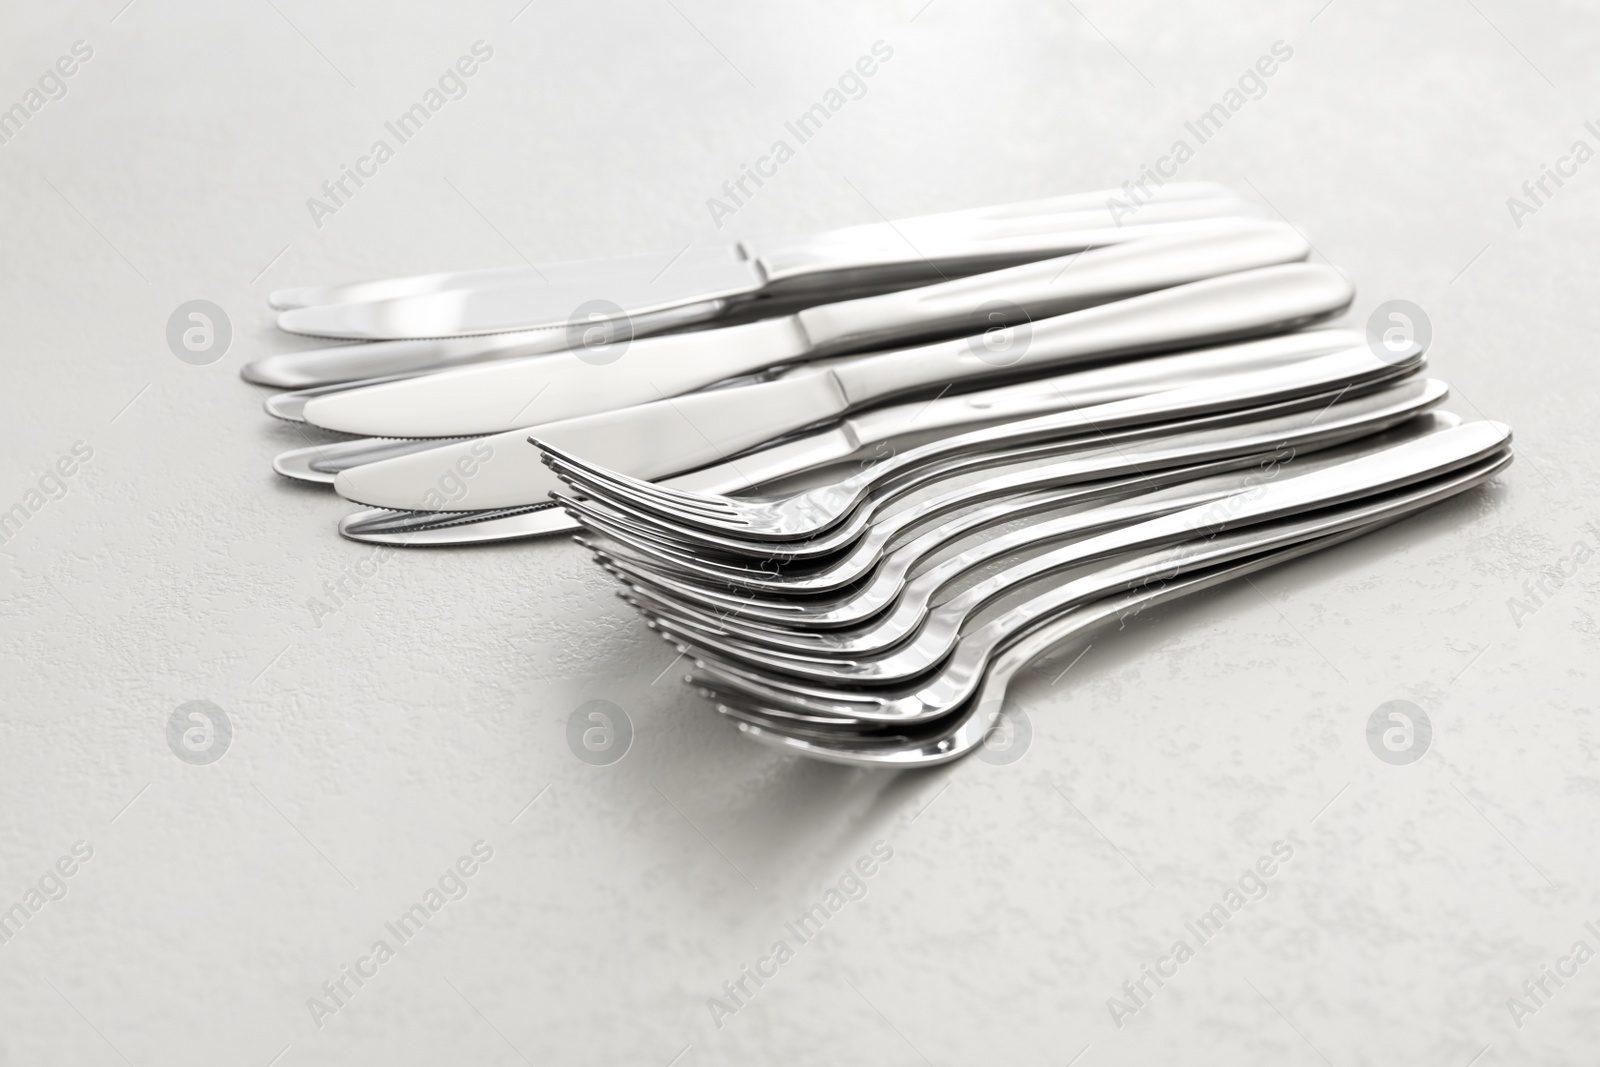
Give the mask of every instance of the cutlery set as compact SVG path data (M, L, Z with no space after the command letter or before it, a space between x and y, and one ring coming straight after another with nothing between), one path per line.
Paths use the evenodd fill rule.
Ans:
M350 437L279 455L280 475L327 484L362 508L339 523L348 539L410 546L490 543L575 530L632 605L694 664L688 680L753 739L823 761L912 768L969 754L994 729L1013 676L1041 654L1150 607L1352 538L1480 484L1510 464L1510 429L1438 411L1448 387L1425 376L1419 348L1373 350L1359 333L1312 327L1346 309L1354 291L1335 269L1306 262L1311 248L1292 226L1267 220L1221 186L1170 183L1133 225L1115 226L1102 192L853 228L759 253L743 245L657 256L475 271L274 292L282 329L360 342L266 357L245 367L246 379L287 389L267 400L268 413Z

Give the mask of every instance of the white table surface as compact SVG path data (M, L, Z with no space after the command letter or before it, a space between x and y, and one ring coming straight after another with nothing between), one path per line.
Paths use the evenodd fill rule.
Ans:
M1596 559L1574 560L1574 542L1600 547L1596 444L1600 161L1587 163L1518 227L1505 202L1600 122L1592 5L1472 0L1171 4L986 0L716 5L705 0L420 4L99 0L9 7L0 34L0 106L10 106L78 39L94 54L0 151L0 308L5 364L0 509L19 503L78 441L94 453L0 548L0 909L25 900L77 841L94 852L0 949L0 1065L741 1064L1557 1064L1589 1062L1600 1033L1600 961L1533 1002L1521 990L1599 928ZM568 542L398 553L323 619L307 606L373 552L334 535L343 501L272 475L270 457L305 438L264 416L241 363L312 343L278 333L263 298L280 285L682 247L1117 185L1157 158L1277 40L1294 54L1184 169L1183 177L1225 181L1291 219L1360 286L1350 325L1393 297L1425 307L1455 412L1513 424L1519 460L1495 485L1379 535L1152 615L1038 666L1014 691L1034 730L1023 759L901 775L816 766L749 744L674 679L682 670ZM305 204L478 39L494 56L414 140L318 229ZM705 204L880 39L894 53L854 99L719 230ZM1294 858L1119 1029L1107 1004L1280 839ZM307 1005L480 840L494 857L336 1012L316 1020ZM193 367L166 348L168 314L196 297L222 305L236 334L221 362ZM591 698L622 706L636 733L620 763L590 767L567 748L567 717ZM1423 707L1435 734L1421 761L1392 767L1368 750L1366 720L1392 698ZM235 733L222 760L190 766L168 749L168 716L198 698L224 708ZM807 944L785 929L878 842L893 855ZM715 1020L707 1002L783 939L795 953L735 1014ZM1543 569L1569 570L1530 615L1507 606Z

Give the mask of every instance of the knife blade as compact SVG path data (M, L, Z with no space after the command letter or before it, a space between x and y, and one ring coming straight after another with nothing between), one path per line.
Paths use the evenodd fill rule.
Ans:
M272 387L306 391L314 388L317 395L397 377L410 377L443 369L567 350L574 337L565 328L541 328L470 337L392 340L336 345L266 356L247 363L240 371L244 380ZM716 318L726 307L722 301L686 304L631 318L627 326L633 335L642 337ZM279 401L284 410L300 410L297 401L310 397L287 397ZM278 411L269 405L268 412L282 418Z
M1350 284L1329 267L1291 263L1195 282L1040 321L1029 326L1030 336L1020 356L997 366L994 351L974 339L958 339L880 355L844 357L803 366L772 381L708 391L539 426L536 435L602 465L644 478L657 478L713 464L787 433L838 417L852 408L921 388L1003 374L1018 376L1065 364L1196 345L1294 329L1344 309L1354 296ZM541 502L556 483L532 450L520 445L531 433L520 429L343 471L334 480L337 493L361 504L407 510L453 510L509 507ZM459 482L466 486L458 499L440 490ZM1009 344L1020 341L1018 327L1001 331Z
M1350 330L1323 329L1284 334L1252 341L1161 356L961 394L864 410L815 431L805 432L724 463L665 480L664 484L706 492L729 493L851 458L882 445L899 449L950 429L1052 411L1074 404L1104 401L1194 382L1205 377L1265 368L1345 350L1362 343L1362 335ZM331 486L340 471L406 454L440 448L459 439L403 439L374 437L301 447L281 453L272 460L276 473L298 480Z
M1202 228L1220 218L1258 214L1235 199L1154 201L1142 207L1137 222L1124 225L1104 206L1067 213L948 220L942 217L856 227L815 242L750 255L739 245L724 256L685 257L653 278L625 274L601 281L552 282L536 278L454 288L378 300L318 305L279 312L278 327L290 333L369 340L463 336L565 326L581 308L622 320L686 304L726 301L730 307L761 297L807 293L820 300L867 285L903 287L1054 256L1171 229Z
M602 285L617 279L652 279L680 260L692 267L702 262L715 263L746 258L737 242L686 248L675 254L671 252L636 253L576 260L518 264L502 267L438 273L328 285L301 286L276 290L269 294L268 305L279 311L341 303L359 303L461 289L542 280L557 284Z
M645 339L611 350L590 348L491 363L320 395L303 404L303 421L339 432L381 437L449 437L494 433L659 400L781 364L944 334L973 334L1218 275L1306 259L1311 246L1286 223L1244 219L1214 230L1149 238L913 289L812 307L790 315L746 324Z

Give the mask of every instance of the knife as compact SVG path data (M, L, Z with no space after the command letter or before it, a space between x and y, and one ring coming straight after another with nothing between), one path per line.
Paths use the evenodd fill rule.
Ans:
M692 268L704 263L716 264L740 256L736 243L688 248L675 257L673 253L641 253L578 260L560 261L382 279L331 285L302 286L275 290L268 295L268 306L279 311L342 303L358 303L420 295L456 289L492 286L543 279L555 284L602 284L621 279L652 279L677 261Z
M652 278L623 274L603 279L555 282L534 277L438 290L385 299L318 305L281 311L277 325L286 332L367 340L461 336L540 328L562 328L579 315L624 321L684 305L723 301L728 308L762 297L803 294L825 301L875 285L880 291L1018 264L1176 228L1203 228L1220 217L1258 214L1236 199L1155 200L1142 206L1138 222L1122 225L1102 203L1070 212L1034 213L1027 204L987 210L991 215L965 213L862 226L834 232L814 241L754 254L741 245L727 246L720 255L685 256Z
M1235 344L1156 357L961 394L870 409L744 455L737 460L675 477L664 484L725 494L843 460L881 445L902 448L911 440L960 426L964 427L1055 410L1076 404L1121 398L1223 374L1264 368L1344 350L1362 343L1362 335L1353 331L1328 329L1304 331ZM282 452L272 462L277 474L303 481L331 485L340 471L398 456L439 448L461 439L374 437L313 445Z
M241 376L248 381L272 387L326 393L383 379L414 376L442 369L566 350L572 342L567 329L541 328L482 336L415 340L392 340L355 344L343 344L272 355L253 360L241 368ZM631 318L627 326L633 336L643 336L691 325L716 317L724 308L724 302L714 301L697 304L686 304ZM287 410L297 411L304 397L285 397L280 403ZM269 405L269 413L285 417Z
M365 436L446 437L494 433L650 402L778 365L937 335L971 335L1204 278L1305 259L1311 248L1294 228L1279 222L1240 220L1214 230L1149 238L913 289L807 308L794 314L741 325L644 339L624 346L589 348L492 363L315 396L303 405L303 420L326 429Z
M679 258L714 261L730 255L752 259L742 242L660 254L639 254L440 273L339 284L283 288L269 293L268 303L273 309L286 310L338 303L369 302L465 288L538 280L602 283L615 278L653 278ZM904 219L899 225L920 228L941 224L959 226L992 221L1108 210L1108 200L1125 195L1121 190L1102 190ZM1154 201L1170 212L1168 205L1192 201L1188 217L1201 217L1194 212L1210 211L1216 214L1255 213L1234 191L1216 182L1175 182L1160 188ZM828 246L851 242L867 227L855 226L822 232L804 243Z
M1294 329L1345 309L1353 297L1351 286L1331 267L1289 263L1186 284L988 334L876 355L845 357L804 365L773 380L692 394L477 439L345 470L334 479L339 494L362 504L407 510L449 510L502 508L542 502L557 482L524 441L532 434L610 468L651 480L719 462L784 434L835 418L856 407L928 387L1005 374L1018 377L1059 365L1184 347ZM455 500L448 490L460 483L464 489Z
M659 311L609 318L599 312L567 315L556 324L489 335L372 341L358 344L342 344L263 357L244 365L240 375L254 383L288 389L358 387L386 377L413 376L439 369L576 348L597 325L615 336L642 337L707 323L783 315L818 303L902 289L913 283L874 284L870 274L851 285L839 285L835 290L762 297L733 306L721 299L672 305ZM1099 245L1225 226L1229 219L1220 218L1130 226ZM558 299L555 289L545 290L550 303L576 311L597 289L589 283L578 292L568 292ZM1085 249L1096 245L1090 233L1074 243ZM958 270L951 266L945 273L963 277L978 268ZM284 398L283 405L298 411L298 398ZM1234 217L1248 217L1242 208Z
M414 375L438 369L562 350L576 345L597 321L608 326L612 333L641 337L717 320L736 320L757 311L770 317L822 302L905 288L909 281L896 285L874 280L869 272L833 290L765 297L731 306L727 299L713 299L674 304L658 310L610 318L594 309L593 294L603 288L597 280L580 283L564 276L542 291L549 306L565 309L564 316L536 328L467 337L381 340L360 344L343 344L264 357L243 366L241 376L258 384L294 389L338 383L364 384L362 380ZM1204 228L1223 219L1145 223L1130 227L1099 244ZM661 270L622 283L652 287ZM703 271L710 258L691 251L683 254ZM964 271L949 266L945 273L961 276L978 269L970 264ZM1091 232L1076 243L1086 248L1095 243ZM1232 215L1244 218L1248 213L1241 206ZM687 293L687 279L680 276L681 289ZM577 309L589 308L579 317Z

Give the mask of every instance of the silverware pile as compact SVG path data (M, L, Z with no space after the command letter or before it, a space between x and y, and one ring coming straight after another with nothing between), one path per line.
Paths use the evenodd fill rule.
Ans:
M280 473L329 482L345 497L370 506L340 523L346 537L397 544L465 544L575 529L647 621L695 663L689 680L754 739L829 761L906 767L942 763L975 750L995 723L1012 677L1033 658L1106 622L1363 534L1484 482L1511 462L1509 428L1437 411L1448 387L1425 376L1418 346L1378 346L1349 331L1305 328L1346 309L1354 292L1336 270L1304 262L1311 249L1292 227L1260 219L1224 189L1173 185L1129 227L1111 225L1101 193L854 229L760 256L741 248L682 254L673 261L549 265L277 293L284 328L374 341L262 359L245 370L254 381L302 387L269 399L268 412L359 437L278 456Z
M834 762L905 767L941 763L973 751L995 721L1012 675L1037 654L1095 625L1359 535L1478 485L1510 464L1509 428L1430 412L1448 392L1441 382L1419 378L1420 356L1393 367L1362 350L953 437L901 455L844 480L783 497L749 501L674 490L606 470L542 441L545 461L571 489L560 502L593 535L583 538L650 624L696 663L689 679L757 740ZM976 472L981 479L951 488L952 476Z
M858 460L927 435L1151 390L1166 384L1306 358L1357 343L1345 333L1283 334L1344 309L1353 293L1336 271L1304 263L1310 247L1290 226L1261 220L1250 206L1217 185L1171 184L1129 224L1115 225L1102 192L856 228L760 254L743 246L646 257L441 275L273 293L284 329L362 340L262 358L244 368L246 379L288 389L266 401L268 413L345 436L278 455L279 474L325 484L368 509L345 518L340 532L355 539L415 545L481 542L573 529L547 497L556 484L526 441L534 433L625 473L702 490L737 491L837 461ZM1061 372L1149 353L1183 353L1060 379ZM1196 347L1245 338L1264 340L1202 353Z

